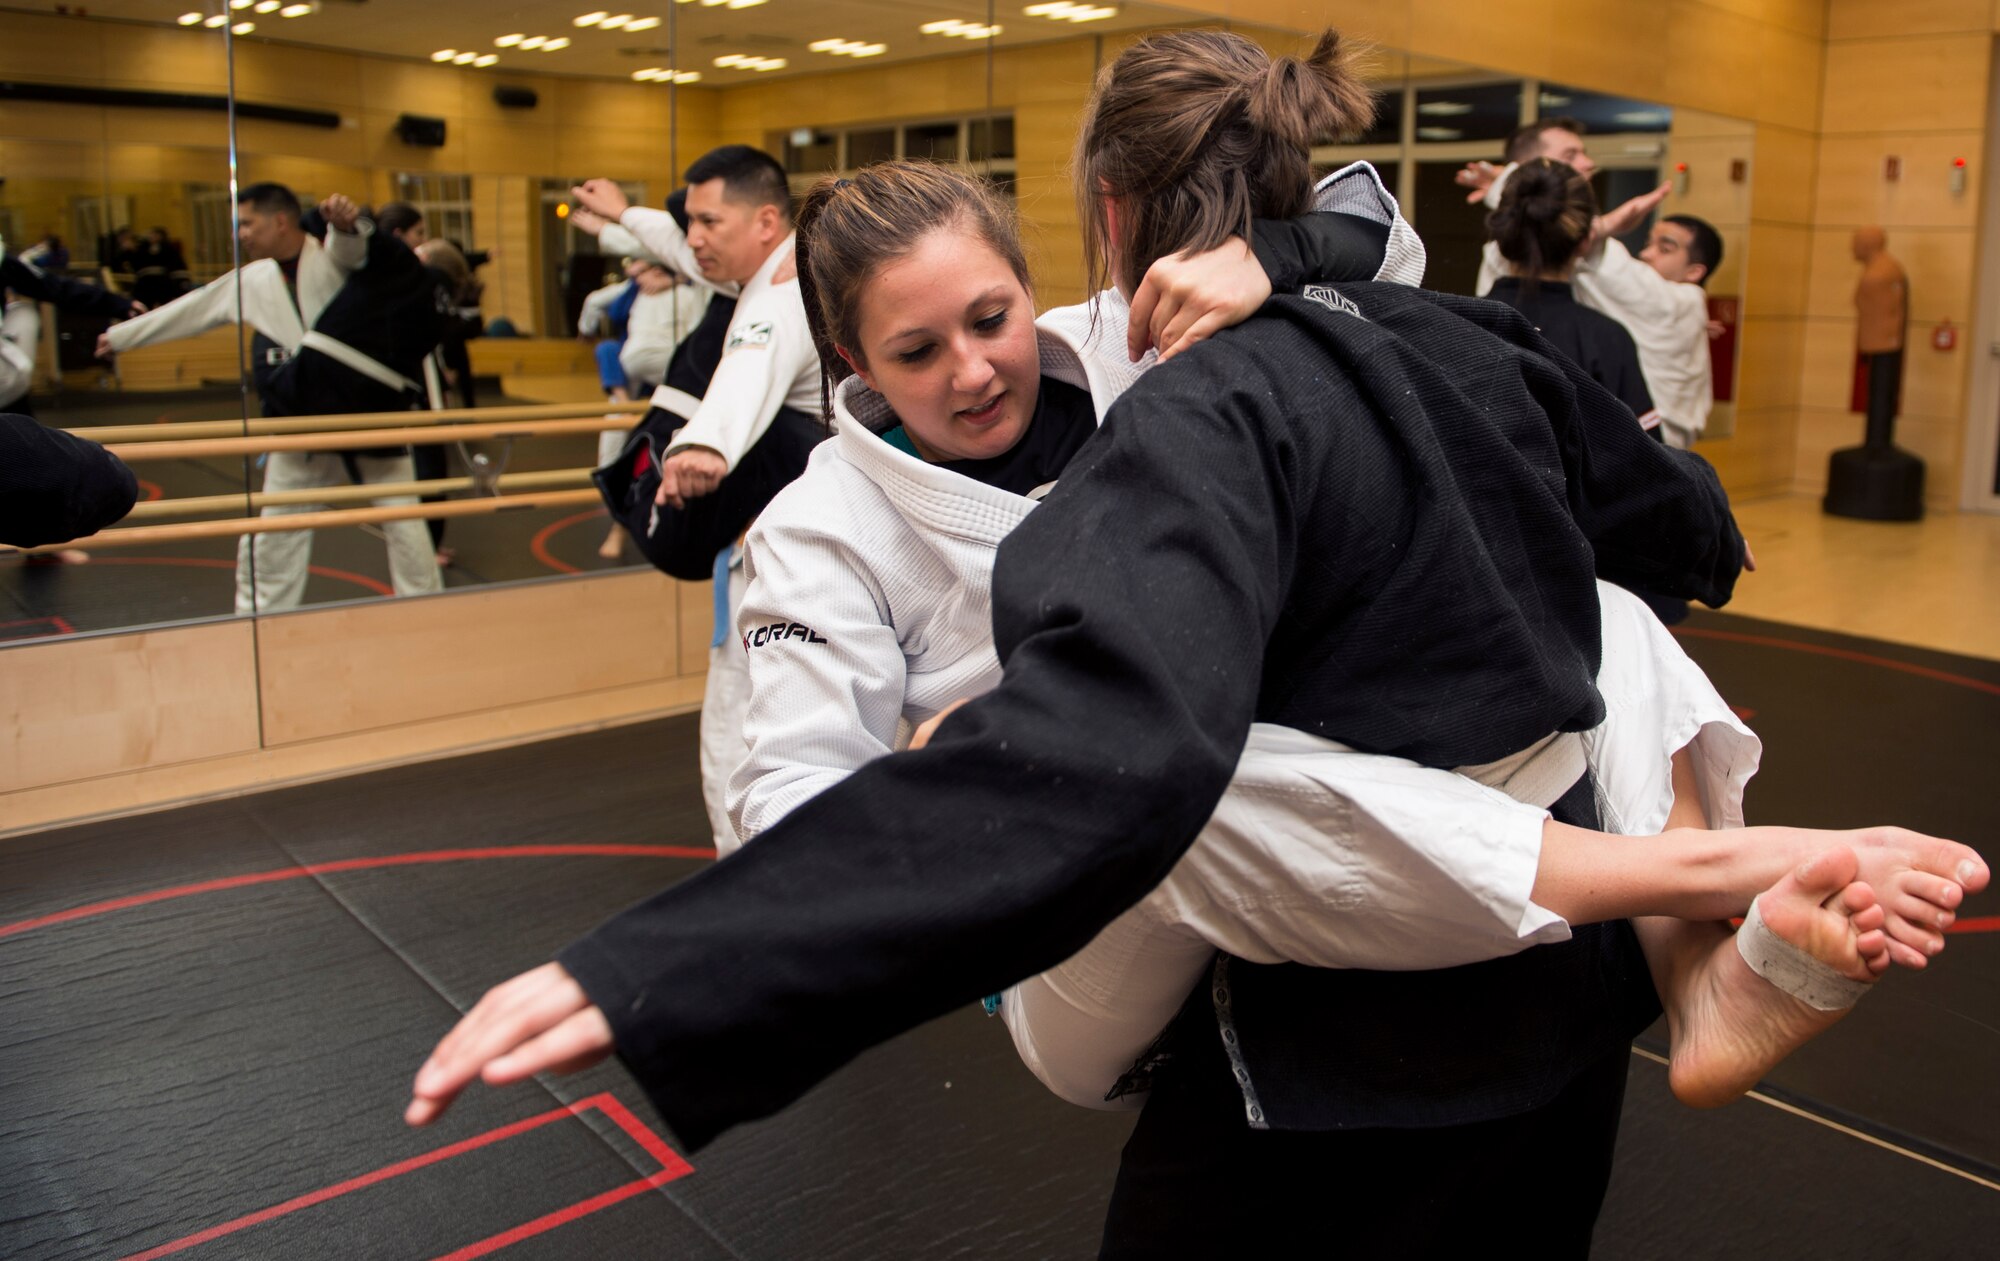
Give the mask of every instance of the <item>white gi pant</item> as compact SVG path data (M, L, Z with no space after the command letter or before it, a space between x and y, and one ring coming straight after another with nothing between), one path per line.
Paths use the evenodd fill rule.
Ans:
M1004 992L999 1011L1024 1062L1049 1089L1072 1103L1102 1109L1137 1108L1144 1095L1103 1098L1172 1019L1219 951L1253 962L1421 971L1481 961L1570 937L1568 924L1530 900L1546 813L1465 777L1447 781L1402 759L1357 755L1343 746L1288 728L1259 724L1253 729L1227 794L1199 838L1162 884L1063 964ZM1600 582L1606 669L1598 679L1609 716L1582 740L1597 784L1603 831L1647 836L1661 831L1672 804L1671 755L1689 745L1711 827L1741 826L1742 792L1762 748L1640 600Z
M4 311L0 311L0 408L9 408L30 393L41 330L39 310L35 302L25 299L17 299L5 303Z
M300 530L242 536L239 543L236 577L236 612L270 613L300 606L308 575L313 532ZM427 527L421 518L379 523L386 540L392 584L397 595L414 595L442 591L443 582ZM341 452L275 452L267 457L263 487L266 492L321 488L351 484ZM363 483L408 482L416 478L412 457L406 452L390 457L357 455L352 458ZM271 517L321 510L323 504L266 505L259 515ZM392 496L372 501L377 506L417 505L416 496Z
M699 727L700 764L703 797L718 854L728 854L741 847L728 808L728 783L735 769L744 760L746 749L743 728L751 693L748 659L736 629L746 587L739 544L732 548L727 571L727 624L720 645L711 646Z

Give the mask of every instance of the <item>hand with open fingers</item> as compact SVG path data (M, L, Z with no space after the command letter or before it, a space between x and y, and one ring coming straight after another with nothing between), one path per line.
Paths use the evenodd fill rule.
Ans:
M359 207L347 196L340 194L333 194L322 201L320 209L330 227L341 232L352 232L359 217Z
M1648 215L1658 208L1672 189L1671 181L1665 181L1651 191L1636 196L1598 217L1594 222L1591 243L1593 247L1609 237L1620 236L1640 226Z
M1466 199L1468 204L1476 204L1483 200L1492 184L1498 177L1501 168L1488 161L1474 161L1468 163L1454 175L1454 183L1469 190Z
M721 454L705 447L687 447L671 455L661 464L661 484L655 500L656 504L681 509L687 500L713 493L729 470Z
M618 222L630 205L630 201L617 183L608 179L599 178L588 180L571 190L573 200L584 209L610 222Z
M614 1047L610 1027L603 1014L561 965L551 962L489 990L437 1046L416 1075L405 1123L418 1127L435 1121L476 1077L490 1086L512 1084L541 1072L572 1073L603 1060Z
M578 230L596 238L609 222L602 216L582 206L573 207L568 217L568 222Z
M1271 295L1271 284L1263 268L1242 238L1232 237L1216 248L1199 254L1177 254L1161 258L1150 267L1133 297L1128 325L1128 354L1135 363L1150 345L1158 349L1160 363L1204 339L1251 316Z
M954 701L936 714L916 727L908 747L910 751L919 750L926 747L943 721L951 714L969 702L971 698L963 697Z

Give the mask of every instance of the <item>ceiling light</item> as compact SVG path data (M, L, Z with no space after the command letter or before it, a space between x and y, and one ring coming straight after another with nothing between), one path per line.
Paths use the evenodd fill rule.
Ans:
M659 17L646 17L632 20L626 24L624 29L629 33L634 33L652 29L661 25L662 21Z
M1416 132L1417 138L1423 140L1455 140L1463 138L1464 133L1461 129L1442 127L1419 127Z
M766 58L752 68L758 71L763 72L785 68L789 62L784 58ZM762 0L756 0L757 3L762 3Z
M215 29L223 26L227 23L228 19L226 15L218 14L209 17L203 20L203 26L210 29Z
M491 66L497 63L499 59L497 55L489 53L478 56L473 63L475 66L483 68Z
M1538 101L1541 106L1547 108L1561 108L1569 105L1572 99L1569 95L1545 90L1539 93Z
M459 52L451 59L453 64L462 65L472 64L477 58L478 54L471 51Z
M750 59L741 54L730 54L715 58L712 64L717 68L732 68Z
M311 3L296 3L287 5L280 10L280 15L285 18L294 18L306 15L314 11Z
M570 46L571 40L566 37L559 37L545 42L542 47L542 51L556 51Z
M203 15L197 12L189 12L180 16L177 23L182 26L192 26L202 23Z
M255 23L250 21L238 22L230 28L233 34L239 36L246 35L255 31Z
M607 11L596 11L573 19L573 26L580 28L594 26L609 16Z
M766 2L766 0L728 0L728 7L732 9L741 9L751 7L755 7Z
M633 19L633 15L629 14L622 14L601 19L597 25L603 30L616 30L622 28Z
M872 43L853 51L850 55L859 58L879 55L887 51L888 46L883 43Z
M698 82L702 77L700 72L696 71L676 72L671 80L676 84L681 84Z
M1003 28L998 25L980 25L955 19L930 22L920 27L921 33L976 39L989 38L1000 33Z
M630 77L635 81L644 82L653 80L660 74L660 67L651 67L632 72Z
M249 8L256 0L230 0L230 8L233 10L239 10Z
M1474 106L1468 103L1447 100L1422 102L1417 107L1417 111L1420 115L1446 117L1461 116L1473 112Z
M520 44L525 37L518 32L497 37L494 41L495 47L507 48Z
M699 0L703 7L714 7L723 4L727 0Z
M519 41L519 47L524 50L530 50L539 48L548 41L547 37L534 34Z
M260 0L254 6L254 11L259 14L267 14L277 11L281 6L281 0Z
M808 45L809 51L818 52L831 52L843 45L844 41L833 39L828 39L814 42Z
M1615 113L1613 117L1616 122L1631 126L1656 126L1670 122L1670 116L1660 110L1639 110Z
M433 62L443 63L452 60L457 54L457 50L453 49L443 49L435 52L430 56Z
M1097 20L1117 15L1116 7L1074 3L1069 0L1053 0L1053 2L1033 4L1023 11L1028 16L1045 17L1051 20L1064 20L1076 23Z

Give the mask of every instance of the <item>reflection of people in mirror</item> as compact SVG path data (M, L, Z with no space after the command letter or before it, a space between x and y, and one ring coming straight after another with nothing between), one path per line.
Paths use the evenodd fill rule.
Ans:
M424 361L439 341L439 315L433 283L412 250L387 233L378 233L353 201L339 194L326 198L310 226L295 195L282 185L263 183L243 188L238 201L241 242L248 264L154 311L115 326L98 341L101 356L195 335L240 319L253 328L252 375L266 416L403 411L428 405L422 385ZM240 612L268 612L295 607L303 600L312 543L311 531L293 530L242 536L238 552L236 608ZM265 459L264 490L272 493L354 483L408 482L416 476L408 447L327 452L271 451ZM400 596L442 590L442 579L428 535L420 519L382 522L393 586ZM271 504L260 510L266 518L315 511L313 504ZM373 502L383 506L415 504L413 497L391 496Z

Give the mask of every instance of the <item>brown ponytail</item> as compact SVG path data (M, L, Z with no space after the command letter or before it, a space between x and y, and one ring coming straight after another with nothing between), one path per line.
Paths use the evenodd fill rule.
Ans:
M1499 206L1486 218L1487 230L1503 257L1517 266L1524 293L1532 293L1543 273L1563 270L1588 241L1599 207L1588 180L1565 163L1546 158L1536 158L1519 165L1508 178Z
M1032 288L1012 208L985 181L949 167L925 162L890 161L863 168L850 179L825 178L815 183L804 199L797 221L796 268L815 347L821 359L823 413L831 419L833 389L853 371L838 349L859 353L859 298L868 281L884 266L908 255L931 233L949 229L975 233L1005 261L1024 288Z
M1233 235L1249 240L1252 218L1293 218L1309 209L1312 145L1362 132L1374 120L1374 98L1360 75L1361 54L1331 29L1322 32L1309 56L1271 58L1258 45L1238 35L1212 31L1174 31L1151 36L1132 46L1100 74L1079 138L1074 166L1093 291L1103 287L1106 270L1128 284L1136 284L1155 260L1171 254L1212 249ZM1119 205L1119 244L1110 251L1109 203Z

